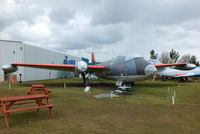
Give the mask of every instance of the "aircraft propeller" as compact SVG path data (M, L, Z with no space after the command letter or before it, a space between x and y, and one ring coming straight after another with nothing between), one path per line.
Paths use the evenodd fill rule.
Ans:
M154 65L150 64L145 67L145 71L144 71L147 76L152 77L153 77L152 81L154 81L156 78L157 74L157 70Z

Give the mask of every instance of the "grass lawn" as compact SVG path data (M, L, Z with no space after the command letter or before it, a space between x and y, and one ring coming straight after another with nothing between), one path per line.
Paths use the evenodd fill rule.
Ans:
M26 90L30 88L32 84L45 84L47 88L52 90L50 102L56 106L53 108L54 120L51 119L48 109L41 109L38 114L35 110L12 113L8 117L10 128L6 128L4 117L2 111L0 114L0 134L64 134L87 134L91 133L104 134L104 133L111 134L164 134L200 134L200 81L184 83L179 87L177 82L173 81L169 81L163 82L158 80L153 82L149 81L137 82L133 88L134 90L132 95L113 98L104 98L98 99L94 98L94 95L111 92L111 90L116 89L114 81L103 81L91 80L92 87L89 95L83 92L84 88L80 79L68 79L66 80L55 80L31 82L15 85L12 90L8 90L8 85L0 85L0 97L11 96L20 96L26 94ZM176 90L175 105L172 105L171 96ZM63 82L67 82L67 88L63 89ZM168 87L170 87L169 93L168 91Z

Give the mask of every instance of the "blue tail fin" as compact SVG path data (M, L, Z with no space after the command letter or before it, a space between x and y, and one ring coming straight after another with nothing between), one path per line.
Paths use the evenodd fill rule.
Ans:
M155 65L160 64L162 64L159 60L155 59L150 59L150 62Z

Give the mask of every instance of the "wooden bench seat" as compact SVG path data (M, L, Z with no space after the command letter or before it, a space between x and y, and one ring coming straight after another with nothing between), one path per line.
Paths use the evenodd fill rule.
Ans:
M39 106L28 108L24 108L12 110L9 110L4 113L7 113L18 112L22 111L31 110L45 108L52 108L55 106L53 105L45 105L43 106Z
M19 101L26 100L37 99L42 97L43 98L47 98L50 96L46 95L32 95L28 96L21 96L7 97L0 98L0 101L6 101L4 102L14 101L18 101L21 100Z

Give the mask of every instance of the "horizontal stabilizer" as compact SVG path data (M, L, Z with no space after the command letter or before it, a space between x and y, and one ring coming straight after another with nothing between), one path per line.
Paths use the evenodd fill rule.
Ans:
M155 67L163 67L176 66L180 66L187 65L187 63L176 63L172 64L156 64Z
M179 63L167 64L163 64L159 61L156 59L150 59L150 61L153 65L154 64L155 67L159 68L160 67L164 67L177 66L184 66L188 64L186 63Z

